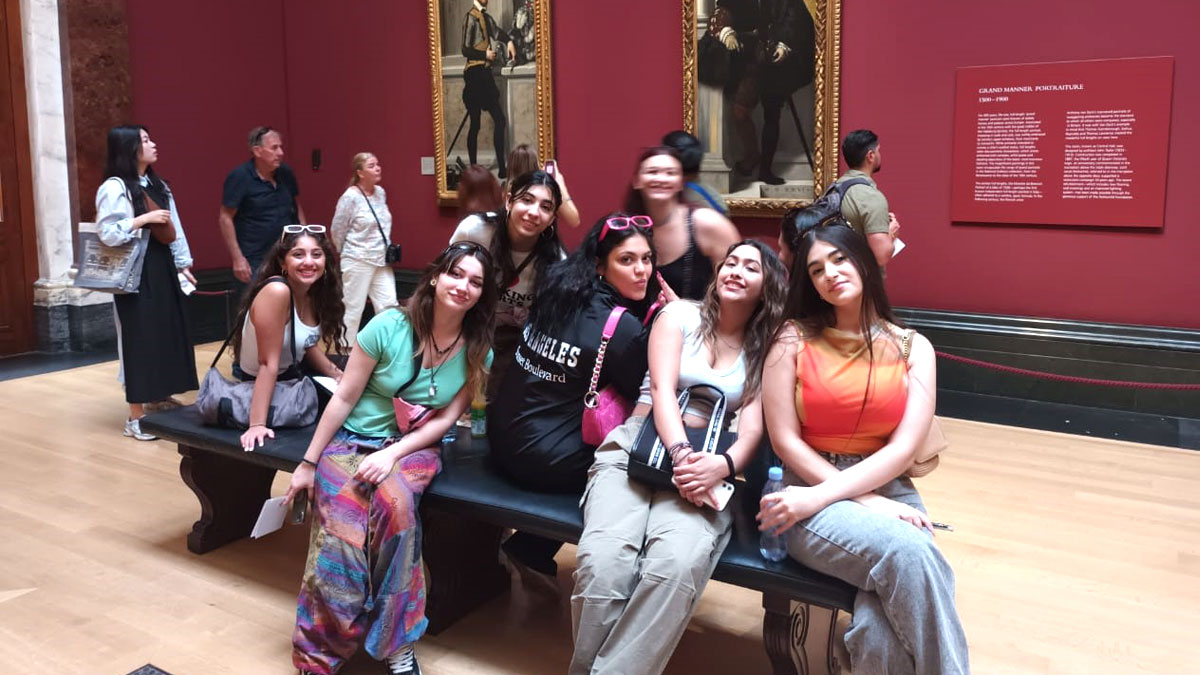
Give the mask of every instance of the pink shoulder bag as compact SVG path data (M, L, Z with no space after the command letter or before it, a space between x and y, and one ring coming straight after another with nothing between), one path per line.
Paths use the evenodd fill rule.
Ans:
M594 446L600 445L611 431L625 421L632 409L631 405L625 401L611 384L597 393L597 387L607 347L626 308L617 306L612 310L604 327L588 391L584 398L584 410L582 418L582 436L584 443Z

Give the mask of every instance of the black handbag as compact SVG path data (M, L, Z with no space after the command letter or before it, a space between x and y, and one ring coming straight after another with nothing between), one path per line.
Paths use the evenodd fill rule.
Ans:
M651 410L638 433L631 450L628 465L628 476L656 488L675 489L673 479L673 465L670 455L660 439ZM686 437L693 447L693 451L725 454L736 439L736 435L725 429L726 397L720 389L709 385L695 385L682 390L678 399L680 410L684 412L694 390L708 389L716 394L708 425L702 428L685 427Z
M400 262L402 257L402 248L400 244L396 244L390 243L384 233L380 222L370 202L362 188L358 187L359 191L363 196L376 222L378 230L385 245L385 264L395 264Z

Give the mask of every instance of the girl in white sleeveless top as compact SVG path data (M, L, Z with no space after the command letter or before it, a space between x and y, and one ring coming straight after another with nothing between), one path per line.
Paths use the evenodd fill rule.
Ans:
M323 225L286 225L281 239L269 252L243 301L239 315L244 317L244 326L234 338L235 376L256 381L251 402L248 428L241 438L243 448L249 451L275 435L266 424L276 381L300 376L298 359L313 373L340 380L342 371L329 360L321 343L331 344L338 353L345 353L341 281L338 266L326 263L336 259L336 253ZM294 351L292 345L292 328L295 332Z

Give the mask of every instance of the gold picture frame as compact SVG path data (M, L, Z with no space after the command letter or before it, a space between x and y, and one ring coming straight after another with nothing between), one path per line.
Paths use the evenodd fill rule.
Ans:
M840 69L841 0L794 0L806 8L812 18L815 40L815 63L811 87L813 100L811 148L805 148L811 151L811 195L779 198L744 196L755 189L752 179L746 189L722 194L733 215L767 217L780 215L790 208L805 206L837 177L838 165L838 124ZM724 127L713 123L710 114L708 128L698 130L698 120L704 103L708 103L711 109L728 110L729 101L717 102L722 92L698 83L698 6L703 5L713 12L718 0L682 0L684 129L700 138L707 151L729 134ZM787 187L797 191L808 181L798 180L788 182ZM801 125L800 118L796 116L793 102L792 114L798 132ZM706 164L713 164L716 158L706 151ZM765 184L756 189L771 190ZM703 183L705 174L702 164L701 179ZM734 174L732 165L727 173Z
M507 20L507 10L511 9L514 16L518 14L522 5L532 8L533 61L497 68L501 73L501 103L507 104L505 153L518 143L531 141L535 136L538 155L542 161L555 157L552 54L550 0L525 0L515 3L505 0L490 0L496 7L493 14L499 24ZM468 153L461 141L454 143L454 137L463 135L467 121L464 103L461 111L456 99L447 97L447 83L452 82L456 91L462 91L456 80L463 72L459 63L464 57L454 53L453 40L461 41L462 22L468 17L464 11L461 16L443 17L442 6L471 6L470 0L428 0L429 46L431 73L431 92L434 134L434 169L438 204L444 206L457 205L457 195L448 173L451 156L466 162ZM513 113L528 97L514 94L514 87L533 92L534 112L530 115ZM477 137L483 155L493 155L491 136L481 129ZM447 113L462 117L454 136L450 136ZM513 124L526 124L532 119L536 125L535 134L526 129L519 135ZM491 118L485 112L481 117L481 126ZM519 30L514 25L509 32Z

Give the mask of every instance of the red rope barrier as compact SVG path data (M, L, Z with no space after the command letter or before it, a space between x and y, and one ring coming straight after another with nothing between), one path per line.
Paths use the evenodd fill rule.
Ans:
M949 360L987 369L1024 376L1056 381L1103 386L1141 389L1187 391L1200 391L1200 384L1136 382L1104 379L1064 375L1031 370L981 361L944 352L936 351L937 356Z
M193 291L192 295L201 296L222 296L229 295L231 292L227 290L215 291L203 291L197 290Z

